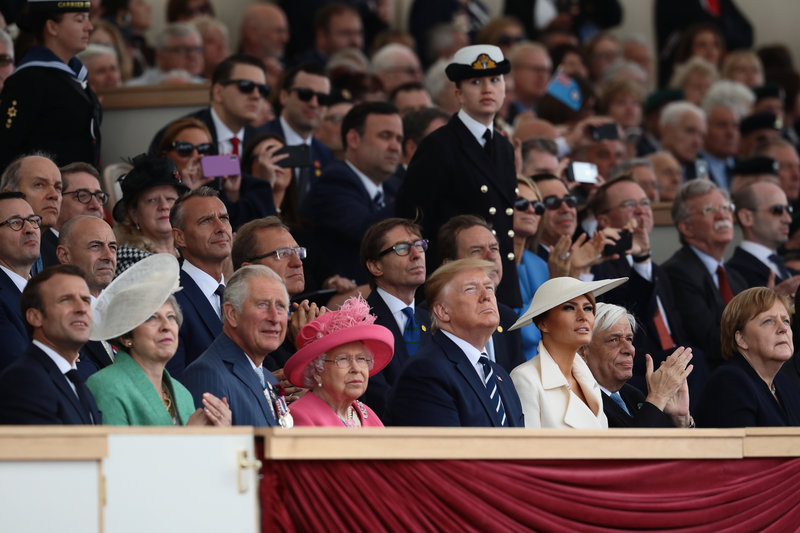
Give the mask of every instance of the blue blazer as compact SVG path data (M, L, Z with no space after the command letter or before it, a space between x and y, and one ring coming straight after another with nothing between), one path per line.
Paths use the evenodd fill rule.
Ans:
M392 392L388 407L388 425L412 426L501 427L501 421L493 405L483 382L461 349L443 334L434 334L430 343L419 351L404 368ZM523 414L519 398L509 375L501 366L491 363L496 376L509 427L524 427Z
M377 291L373 290L366 300L371 308L371 313L377 317L375 323L389 329L394 337L394 354L389 364L376 374L370 377L367 389L361 400L383 419L389 395L403 367L410 358L402 334L395 319L384 300ZM420 305L415 305L415 318L420 327L426 328L421 333L420 350L430 342L430 318L427 310Z
M31 341L23 321L20 308L20 302L21 292L5 272L0 269L0 339L2 339L3 347L0 351L0 372L22 356Z
M68 379L42 350L30 342L23 356L6 369L0 376L0 424L29 425L90 424L92 423L70 385ZM89 390L83 385L95 424L101 424L101 415Z
M180 381L191 392L197 407L202 407L202 393L209 392L219 398L227 397L232 413L233 425L268 426L278 425L271 406L266 397L259 381L245 353L226 334L221 333L200 357L186 368ZM272 387L279 383L271 372L265 370L264 377Z
M328 269L323 279L335 273L356 280L357 284L367 283L367 273L359 258L360 246L363 235L370 226L379 221L394 216L395 207L396 189L388 183L383 184L385 204L383 208L378 208L358 177L345 162L335 162L328 166L316 184L314 184L301 205L301 213L314 224L315 250L326 258Z
M199 357L222 331L222 321L196 283L185 271L181 270L180 275L180 283L182 290L174 293L183 313L183 321L179 333L179 345L175 355L168 363L166 368L172 377L179 379L186 366Z

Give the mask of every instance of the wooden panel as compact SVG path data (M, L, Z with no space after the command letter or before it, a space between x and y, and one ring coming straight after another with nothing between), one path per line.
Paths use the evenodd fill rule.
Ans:
M104 110L158 107L189 106L203 106L208 105L210 99L209 92L211 83L189 84L177 86L161 86L123 87L103 90L98 93Z
M0 461L29 460L82 460L93 459L100 460L108 455L106 432L103 428L40 426L12 426L0 428Z
M771 427L767 428L745 428L746 435L743 448L744 457L777 457L800 456L800 428L790 428Z

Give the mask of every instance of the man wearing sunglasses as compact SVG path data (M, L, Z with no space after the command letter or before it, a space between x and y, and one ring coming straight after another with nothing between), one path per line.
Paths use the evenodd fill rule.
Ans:
M301 201L319 177L326 166L333 161L333 155L330 149L313 136L313 132L321 123L329 100L331 89L330 81L321 66L315 63L303 63L286 71L279 95L281 111L278 117L260 127L257 132L270 132L280 135L285 141L287 146L297 146L305 144L310 147L312 166L299 168L295 171L298 187L298 196Z
M446 69L447 77L455 83L460 109L446 124L423 139L409 165L406 177L398 194L396 215L412 219L421 215L424 237L429 239L433 249L438 230L449 218L461 214L473 214L485 218L496 232L506 276L497 290L497 299L512 307L522 307L513 248L513 221L516 181L516 173L513 149L509 141L494 129L494 119L505 98L505 76L510 70L510 65L498 47L489 45L475 45L460 49Z
M750 184L737 191L733 198L736 208L735 217L742 230L743 240L736 248L732 257L726 263L726 268L735 270L745 279L748 287L773 285L777 291L792 298L800 282L800 276L788 268L777 251L788 240L793 208L780 186L770 181L759 181Z

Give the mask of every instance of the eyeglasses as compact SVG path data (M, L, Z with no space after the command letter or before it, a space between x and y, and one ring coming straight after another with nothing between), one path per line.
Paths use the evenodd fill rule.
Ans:
M14 61L14 59L11 55L7 54L0 54L0 67L4 66L13 65Z
M547 196L543 202L547 210L556 210L560 208L563 202L567 207L574 208L577 204L577 197L574 195L568 194L561 198L554 195Z
M243 94L251 94L256 88L262 98L268 99L271 89L268 85L254 82L254 81L242 79L231 79L223 81L219 82L223 86L227 86L235 84L238 90Z
M782 216L785 210L786 214L792 215L794 211L794 207L791 205L785 205L777 204L767 208L768 212L775 216Z
M19 231L23 228L25 221L29 222L34 229L39 228L42 220L42 217L38 215L31 215L27 217L13 216L4 221L5 222L0 223L0 227L7 225L14 231Z
M325 363L333 363L340 369L346 369L351 367L353 361L355 361L356 365L361 368L367 368L372 369L374 365L374 359L375 358L363 355L355 356L344 355L331 359L325 359Z
M198 54L198 55L203 53L203 46L172 46L170 47L166 47L162 50L169 53L188 55L191 54Z
M401 242L383 250L378 255L378 257L382 257L387 254L393 251L399 256L408 256L412 247L416 248L418 252L425 252L428 248L428 240L424 239L421 239L413 242Z
M212 143L202 143L195 145L186 141L175 141L171 144L171 148L175 150L180 157L188 157L192 155L194 150L197 150L199 155L210 155L214 147Z
M316 92L311 89L307 88L293 88L289 91L295 91L297 95L300 100L304 102L310 102L315 95L319 105L322 106L327 106L329 101L330 95L325 93Z
M513 36L502 34L497 39L497 44L502 46L511 45L521 42L525 39L521 36Z
M634 210L638 206L644 208L651 207L652 203L649 198L644 198L638 201L632 199L624 202L617 207L627 210Z
M736 206L732 203L727 203L717 206L709 204L703 207L700 211L695 213L705 216L712 214L722 213L726 213L730 214L734 212Z
M531 201L524 198L519 197L515 200L514 207L517 211L525 212L532 206L536 215L542 215L545 211L545 204L540 201Z
M97 198L98 202L103 206L107 204L109 197L109 195L101 191L96 192L92 192L86 189L76 189L78 190L61 193L64 195L72 194L76 195L76 199L83 204L90 204L92 197Z
M300 259L305 259L307 255L307 251L305 247L297 247L293 248L280 248L270 252L257 256L252 257L246 260L247 262L251 262L267 258L274 255L278 261L279 260L295 255Z

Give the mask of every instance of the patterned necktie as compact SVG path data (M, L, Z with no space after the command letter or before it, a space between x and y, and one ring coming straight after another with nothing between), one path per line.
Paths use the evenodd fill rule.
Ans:
M95 423L94 419L88 398L89 393L88 389L78 373L77 369L71 369L64 375L74 384L78 398L80 403L83 408L84 412L91 424Z
M239 155L240 139L235 136L230 139L230 141L232 145L232 154L237 155Z
M224 295L225 285L223 284L219 284L217 288L214 292L219 298L219 303L220 315L221 319L223 314L222 308L223 308Z
M721 265L718 265L717 270L718 279L719 285L719 290L722 298L726 306L734 296L725 271Z
M402 310L407 319L402 335L407 349L408 355L413 355L418 351L421 338L421 330L419 325L415 319L414 310L409 306Z
M262 387L262 388L266 388L266 381L263 372L263 367L255 367L254 371Z
M377 209L381 209L385 207L384 197L383 192L379 190L375 195L373 199L374 204Z
M610 394L611 399L621 408L629 415L631 415L631 414L627 406L619 393L620 392L614 392Z
M501 425L508 428L508 424L501 396L497 384L497 380L493 369L488 358L485 353L482 353L478 361L482 364L484 371L484 380L490 399L490 403L495 406L496 411L501 420Z
M788 270L783 259L780 255L776 254L770 254L767 258L771 261L778 267L778 275L781 280L785 280L791 277L791 274Z

